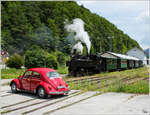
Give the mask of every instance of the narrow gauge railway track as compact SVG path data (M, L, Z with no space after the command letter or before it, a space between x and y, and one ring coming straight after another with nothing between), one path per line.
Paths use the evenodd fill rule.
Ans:
M21 101L17 103L12 104L0 107L3 108L1 109L5 108L18 105L24 103L29 102L34 100L38 100L38 98L31 98L33 99L29 99L22 101ZM78 93L80 91L76 91L69 94L71 94L72 95ZM59 97L53 97L52 99L54 100L55 99L61 98ZM47 101L47 100L47 99L41 102L42 103ZM38 104L37 102L36 104ZM33 95L34 95L34 94L33 93Z
M148 78L150 77L146 77L142 79L145 80L145 81L150 79Z
M84 78L78 78L74 80L66 80L67 83L73 82L82 81L90 79L101 78L105 78L107 77L103 77L93 76L95 77L92 76L90 77L86 77L88 78L82 77Z
M68 96L60 98L61 97L57 97L50 99L52 100L46 100L48 99L39 102L35 102L31 104L25 105L11 109L7 109L7 107L10 108L8 107L15 106L23 103L17 103L15 104L2 107L3 109L6 108L6 112L5 110L0 113L3 114L15 111L26 108L31 107L35 105L39 105L44 103L53 101L53 102L42 106L36 108L32 110L25 113L26 114L37 110L48 106L51 105L55 104L59 102L63 101L75 96L82 94L84 92L76 91L72 93ZM57 99L59 100L54 101L56 98ZM34 98L33 100L29 100L31 101L35 100ZM30 101L25 101L28 102Z
M31 101L35 100L37 99L32 98L34 99L29 99L22 101L21 101L17 103L4 106L1 107L2 109L5 108L17 105Z
M76 84L81 83L94 81L98 81L112 78L117 78L115 77L90 77L92 78L88 78L76 80L70 81L65 81L68 83L72 83Z
M23 91L19 91L16 93L12 93L10 90L9 94L2 94L0 97L5 97L18 94L21 95L25 95L29 94L32 95L32 93L27 92Z
M72 95L68 95L70 96L64 98L51 103L46 104L39 107L37 107L31 110L24 112L23 113L23 114L27 114L35 111L46 107L49 106L53 105L57 103L62 102L73 97L83 94L83 92L79 92Z
M84 79L80 80L76 80L71 83L73 83L79 85L77 84L82 84L83 87L88 86L90 83L91 85L100 83L102 81L107 81L111 79L113 80L114 79L118 77L94 77L92 78ZM126 77L124 78L122 78L121 81L124 80L130 79ZM131 77L131 79L132 79L132 78ZM69 81L69 83L70 83L70 82Z
M107 81L107 84L106 84L102 86L98 86L98 88L104 88L109 86L110 85L115 85L116 83L116 81L112 81L108 83ZM130 78L126 77L121 79L118 81L124 82L128 81L132 79L133 79L135 78Z
M107 84L103 86L96 87L98 88L102 88L110 86L108 85L113 85L117 82L115 81L113 81L113 80L116 80L114 79L118 77L94 77L90 78L77 80L74 80L71 82L77 85L79 85L79 84L83 87L85 87L89 85L90 84L91 85L95 84L99 84L100 82L104 80L105 81ZM148 80L148 78L144 78L134 77L132 78L126 77L122 78L118 81L124 82L122 83L132 82L130 81L135 81L135 83L138 79L143 80ZM112 83L108 80L112 79ZM109 82L108 84L107 81L108 82L109 81ZM71 83L70 81L69 83Z
M0 97L4 97L13 95L15 94L11 93L9 94L5 94L0 96Z
M128 78L126 77L119 80L122 82L124 83L122 84L131 84L141 80L147 80L149 78L138 78L140 77ZM97 88L104 88L109 86L110 85L115 85L116 83L117 82L112 82L103 86Z
M1 90L0 92L5 92L10 90Z
M143 81L148 81L149 79L149 77L144 77L146 78L140 78L135 80L137 81L133 80L128 82L127 84L133 84L134 83L142 80Z

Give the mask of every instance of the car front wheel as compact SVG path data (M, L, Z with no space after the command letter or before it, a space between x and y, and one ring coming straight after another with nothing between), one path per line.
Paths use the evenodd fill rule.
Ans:
M11 91L14 93L18 92L17 91L17 87L16 83L13 82L11 85Z
M47 95L43 87L39 87L37 93L40 98L47 98Z

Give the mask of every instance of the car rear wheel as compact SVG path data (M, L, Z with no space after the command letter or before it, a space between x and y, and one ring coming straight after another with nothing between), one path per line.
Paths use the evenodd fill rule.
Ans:
M16 83L13 82L11 85L11 91L14 93L18 92L17 91L17 87Z
M47 98L47 95L43 87L39 87L37 91L38 96L41 98Z

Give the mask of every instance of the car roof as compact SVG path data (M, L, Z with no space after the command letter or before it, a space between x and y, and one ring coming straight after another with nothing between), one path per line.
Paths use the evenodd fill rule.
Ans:
M31 68L26 71L35 71L41 73L54 72L55 72L55 70L50 68Z

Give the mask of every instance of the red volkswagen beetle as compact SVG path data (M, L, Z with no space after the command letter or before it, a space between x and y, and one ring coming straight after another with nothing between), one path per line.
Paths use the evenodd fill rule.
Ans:
M13 79L10 84L10 85L12 92L16 93L18 91L30 91L37 94L40 98L44 98L48 96L49 95L55 95L64 94L62 95L68 94L69 90L68 86L65 82L55 70L48 68L33 68L25 71L23 75L18 77L17 79Z

